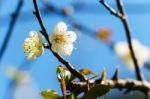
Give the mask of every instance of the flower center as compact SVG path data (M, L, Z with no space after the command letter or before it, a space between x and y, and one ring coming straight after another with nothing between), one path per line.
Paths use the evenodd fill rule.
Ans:
M56 35L55 40L54 38L55 42L60 43L64 43L65 42L64 35Z
M127 51L129 52L125 55L124 60L124 61L128 61L132 59L130 51Z

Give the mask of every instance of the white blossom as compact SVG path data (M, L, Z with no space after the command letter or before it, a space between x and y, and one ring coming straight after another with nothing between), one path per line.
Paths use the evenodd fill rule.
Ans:
M34 31L32 31L29 33L29 37L24 40L23 47L25 54L26 52L27 59L31 60L35 59L39 56L42 55L43 51L44 52L43 42L42 44L43 39L41 35Z
M135 56L137 59L139 65L141 68L144 64L145 63L148 61L149 61L150 57L150 49L146 46L141 44L138 40L134 39L133 38L132 43L133 48L135 55ZM116 53L127 66L132 70L134 70L134 66L130 51L128 46L127 42L119 42L115 44L114 49Z
M53 32L49 37L49 41L51 42L52 46L52 50L57 53L62 55L67 56L71 55L73 48L74 48L73 43L76 41L77 37L75 32L71 31L67 31L67 26L64 22L60 22L57 24L56 25Z

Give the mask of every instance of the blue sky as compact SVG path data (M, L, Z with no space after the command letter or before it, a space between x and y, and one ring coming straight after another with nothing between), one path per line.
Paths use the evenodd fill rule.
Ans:
M109 79L113 75L116 65L120 65L120 71L121 69L120 76L122 78L134 78L134 73L121 63L117 56L102 42L94 37L90 37L87 33L82 33L85 31L81 31L78 37L77 41L75 45L76 49L73 51L72 55L66 58L71 63L73 64L75 68L79 69L84 68L88 68L98 73L99 74L105 66L105 68ZM19 18L15 26L13 33L6 51L2 60L0 64L0 99L4 99L3 95L10 81L10 79L6 76L5 72L4 72L7 66L12 66L16 67L20 66L25 59L25 55L22 49L22 44L24 40L28 35L29 32L33 30L37 31L41 30L40 29L39 25L34 15L32 14L33 10L33 5L32 0L25 0L25 2ZM80 23L94 30L96 30L101 27L110 27L113 31L112 39L114 42L121 41L126 41L124 30L122 24L119 19L109 14L109 12L100 4L99 4L98 0L82 0L88 6L82 11L75 11L72 16ZM44 54L32 63L27 61L27 65L32 66L29 71L32 77L36 83L38 87L39 91L50 88L55 90L60 93L59 84L56 77L56 69L59 63L60 64L57 60L52 54L49 50L45 50ZM134 8L129 5L145 5L150 4L150 0L129 0L127 1L123 0L125 4L127 11L128 17L132 31L132 36L138 39L146 45L150 46L149 35L150 29L149 31L150 17L150 10L145 6L142 8ZM10 21L10 14L15 10L18 0L11 0L7 1L5 0L1 0L0 9L0 48L5 35L8 28L8 25ZM71 23L65 17L59 16L53 13L47 14L42 13L43 20L46 26L47 31L50 33L52 32L54 27L57 22L62 21L66 22L70 30L72 27ZM51 0L50 2L55 6L59 8L76 2L81 0ZM147 80L150 80L149 74L149 70L142 69L145 75ZM115 1L106 0L115 8ZM39 1L39 6L42 7L42 5ZM27 17L24 13L28 13ZM91 10L96 9L98 10Z

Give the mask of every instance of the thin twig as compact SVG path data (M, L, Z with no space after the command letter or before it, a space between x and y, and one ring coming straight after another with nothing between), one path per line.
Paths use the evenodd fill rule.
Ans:
M117 11L113 8L106 2L104 0L100 0L100 1L107 9L110 13L118 17L122 17L122 14L121 13Z
M115 13L116 12L118 12L114 10L114 12L112 11L110 7L104 0L100 0L100 1L104 7L105 6L108 10L108 11L112 12L112 14L119 18L123 24L126 32L127 40L129 48L131 53L131 57L132 57L135 69L136 74L136 78L139 80L143 80L143 76L140 70L137 59L135 56L135 55L132 44L131 31L131 29L130 29L126 14L123 4L121 1L122 0L116 0L117 4L117 6L121 14L121 17L120 15Z
M46 30L41 17L38 7L37 2L36 1L38 0L33 0L34 8L35 8L35 12L34 13L41 27L42 31L41 32L47 41L49 45L49 48L53 54L61 63L65 65L70 72L75 76L77 77L82 81L84 81L88 79L84 76L71 65L71 64L58 54L54 52L51 48L51 43L49 41L48 36L48 32Z
M7 47L13 32L13 30L15 26L15 24L19 15L21 11L21 9L23 5L24 0L20 0L18 3L17 7L14 13L12 13L12 18L10 22L8 30L5 36L4 40L2 44L2 46L0 50L0 63Z
M128 44L131 54L135 68L136 75L138 80L143 80L143 77L141 72L139 66L138 62L133 49L132 43L131 30L129 26L128 20L126 14L125 9L122 2L120 1L122 0L116 0L117 2L117 4L118 8L124 17L120 18L124 26L126 33Z

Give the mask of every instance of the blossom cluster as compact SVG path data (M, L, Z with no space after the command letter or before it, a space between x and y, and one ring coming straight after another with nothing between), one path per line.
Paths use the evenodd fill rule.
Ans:
M67 31L67 25L63 22L59 22L59 24L58 22L54 28L54 30L49 36L49 40L52 46L51 50L52 49L55 52L61 55L67 56L71 55L72 51L74 47L74 42L76 41L77 37L75 32L71 31ZM35 31L32 31L29 33L29 37L24 40L23 47L25 54L26 52L27 59L31 60L35 59L40 56L44 53L43 38L39 33Z

